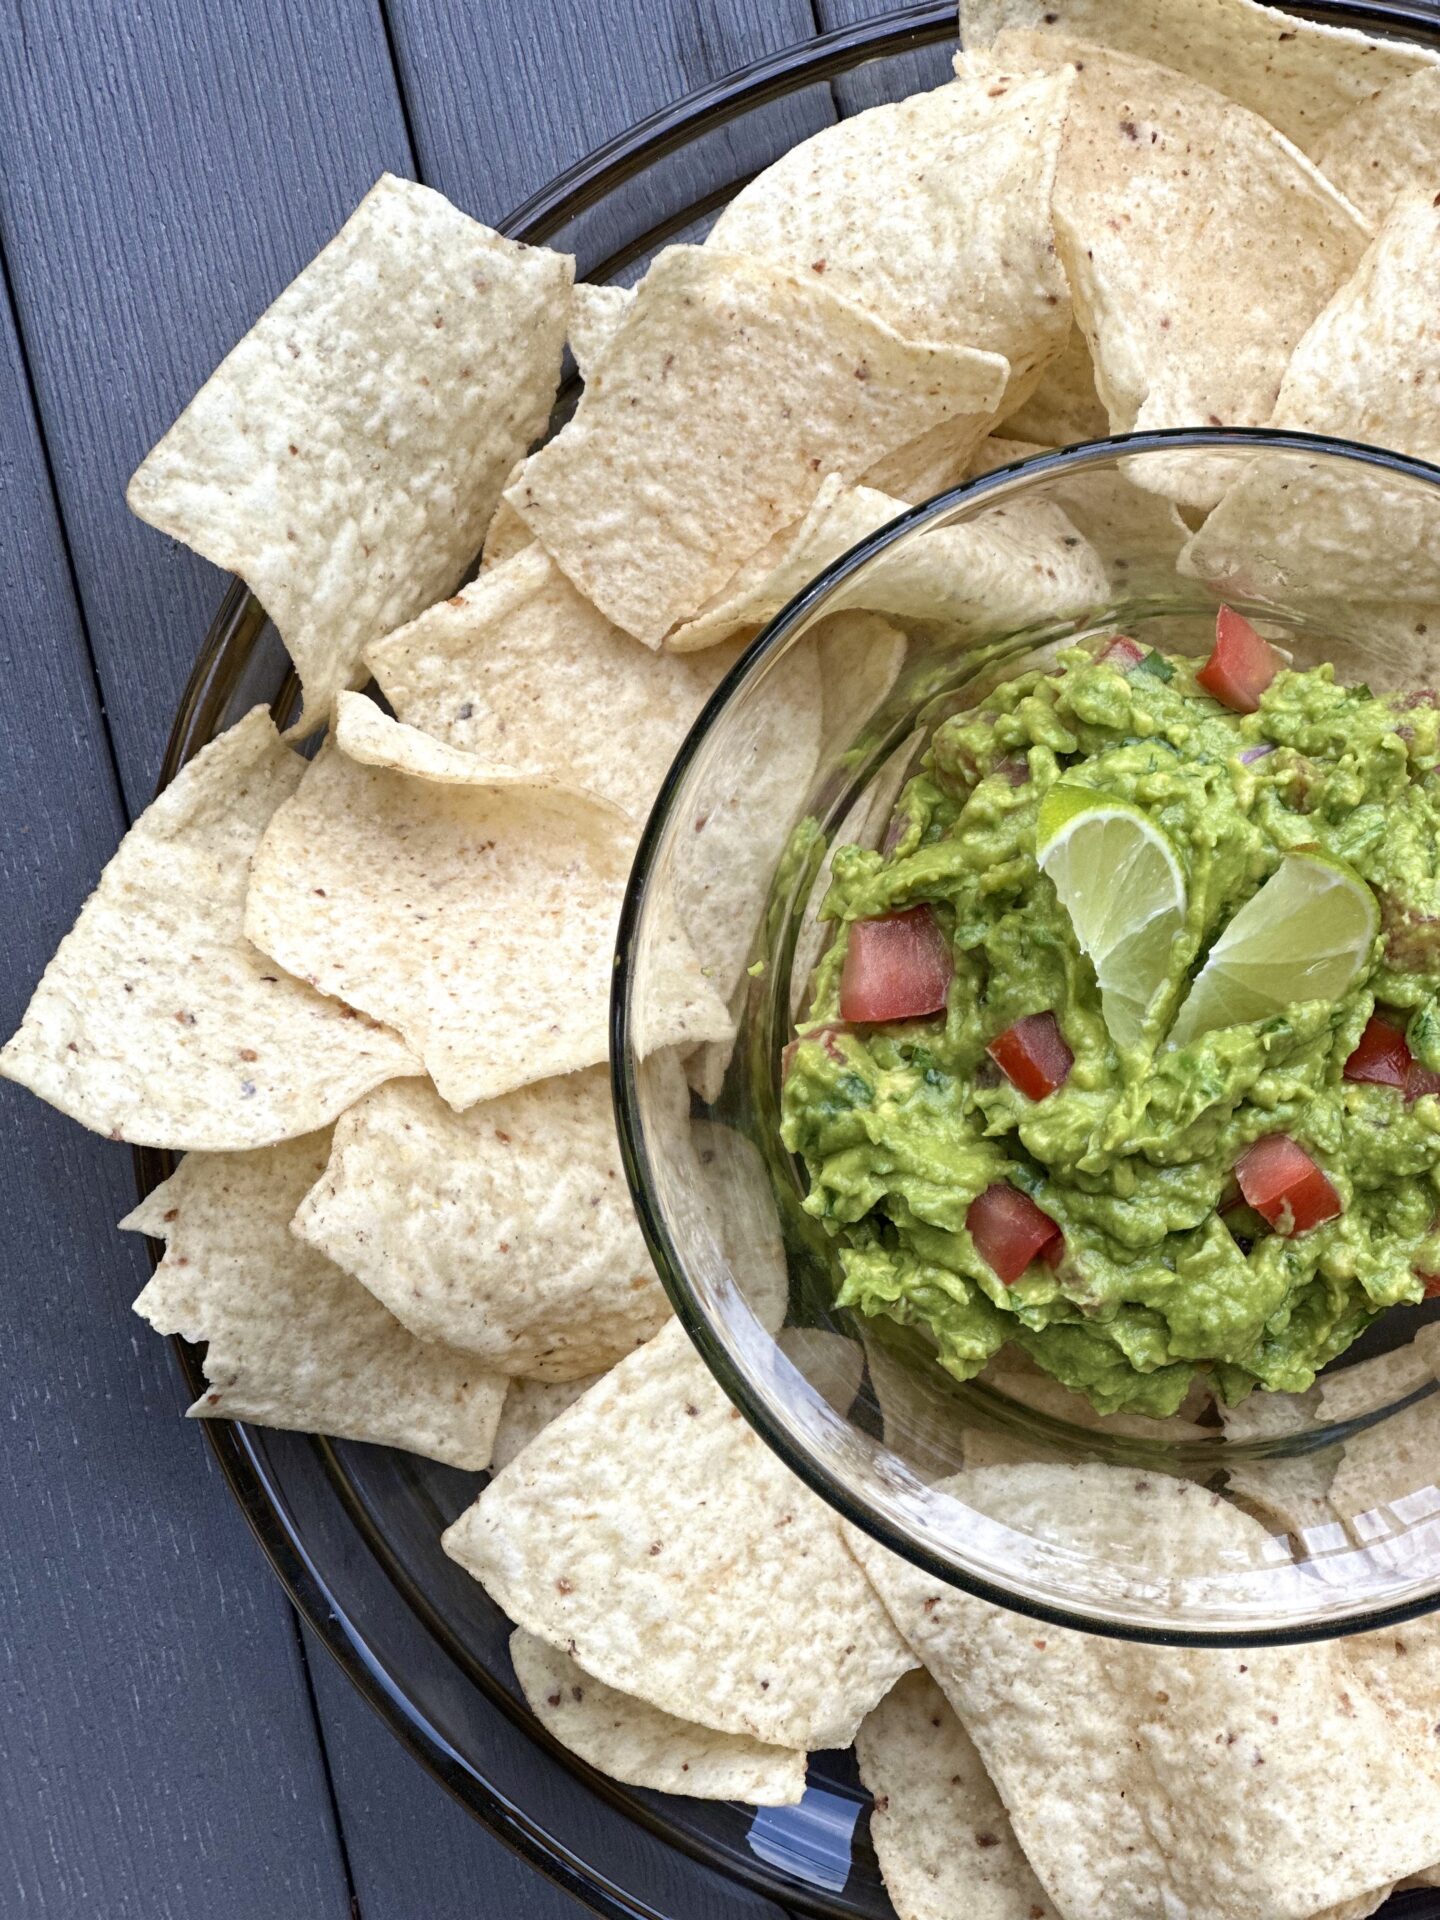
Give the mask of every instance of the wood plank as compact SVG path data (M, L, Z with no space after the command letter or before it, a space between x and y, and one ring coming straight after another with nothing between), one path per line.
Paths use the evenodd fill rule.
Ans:
M958 34L951 42L894 56L852 72L835 82L836 97L844 114L946 83L952 76L951 60L958 44ZM815 0L816 18L826 31L875 19L895 10L891 0Z
M142 1244L111 1225L134 1200L129 1150L95 1139L11 1084L0 1084L0 1233L9 1255L0 1434L0 1494L8 1549L0 1566L0 1911L55 1917L103 1913L107 1920L187 1920L202 1909L216 1920L343 1920L349 1899L291 1614L211 1463L200 1433L180 1420L183 1398L168 1346L140 1327L128 1305L149 1273ZM124 827L92 670L8 306L0 295L0 665L7 693L0 710L0 1030L14 1029L31 987Z
M422 176L476 216L492 223L585 153L682 96L769 53L812 37L815 17L807 0L703 0L701 5L654 5L651 0L493 0L481 9L464 0L386 0ZM828 88L821 86L748 116L742 130L721 133L666 161L643 185L652 219L758 167L834 117ZM579 263L583 274L602 252L593 222Z
M128 516L122 494L130 472L238 336L339 225L382 169L410 172L410 155L382 21L372 5L292 6L288 0L247 0L243 6L113 5L110 0L32 0L0 11L0 117L7 155L0 173L0 232L10 272L130 810L148 800L182 684L224 586L220 572Z
M400 1748L326 1653L307 1635L314 1686L326 1728L328 1750L343 1810L357 1899L366 1920L475 1920L476 1913L502 1915L508 1920L579 1920L586 1909L492 1836ZM634 1872L623 1882L677 1920L788 1920L780 1907L684 1860L636 1827L622 1837ZM548 1800L537 1755L535 1781L525 1803L544 1818ZM585 1833L570 1832L565 1837L582 1857L588 1857ZM507 1758L513 1761L519 1736L506 1732Z

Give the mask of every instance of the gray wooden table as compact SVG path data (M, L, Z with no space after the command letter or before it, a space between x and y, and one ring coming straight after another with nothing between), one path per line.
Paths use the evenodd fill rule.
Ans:
M216 570L128 517L122 488L143 453L235 339L340 223L383 168L423 179L491 222L600 141L688 90L824 27L885 9L879 0L552 0L0 0L0 660L0 1029L13 1029L33 983L125 826L149 799L184 677L224 585ZM547 1920L579 1911L478 1827L409 1759L300 1628L211 1462L202 1433L179 1418L185 1397L169 1352L128 1311L145 1276L141 1246L112 1229L132 1197L128 1151L88 1137L10 1085L0 1085L0 1204L7 1271L0 1413L0 1920L190 1920L447 1920L493 1914Z

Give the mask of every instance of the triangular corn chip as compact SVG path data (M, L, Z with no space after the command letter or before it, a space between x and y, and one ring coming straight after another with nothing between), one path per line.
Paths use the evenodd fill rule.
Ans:
M625 815L577 792L505 774L385 717L360 696L344 698L337 744L326 744L294 795L277 813L255 854L246 911L246 930L257 945L304 978L393 1023L422 1059L441 1094L457 1111L525 1084L605 1059L613 942L635 831ZM677 951L674 995L652 1009L647 1046L722 1038L729 1032L729 1019L683 952Z
M549 1425L444 1535L445 1549L472 1573L517 1624L570 1654L591 1676L681 1719L797 1749L846 1745L863 1717L912 1661L842 1542L838 1517L783 1466L728 1401L676 1321Z
M1052 246L1050 205L1071 76L1057 72L998 87L989 77L968 77L840 120L795 146L748 184L722 212L706 245L751 255L814 278L911 339L980 348L1004 355L1011 365L1004 406L1018 405L1032 390L1043 366L1059 352L1069 331L1069 291Z
M456 1114L424 1082L399 1084L357 1104L338 1123L329 1165L296 1214L294 1232L362 1282L417 1336L471 1351L497 1372L563 1381L600 1372L657 1332L670 1310L635 1220L618 1152L607 1067L599 1066L529 1085Z
M485 569L471 585L372 646L365 657L399 719L486 761L537 771L592 791L643 822L684 735L737 656L737 649L717 651L694 663L660 657L612 625L578 592L540 546L534 543L496 567Z
M678 1718L594 1680L565 1653L518 1629L510 1641L511 1660L527 1703L543 1727L571 1752L612 1779L660 1792L761 1805L792 1805L804 1796L806 1755L745 1736L718 1732Z
M908 341L814 282L753 259L708 248L672 247L653 263L569 425L531 460L506 496L573 582L616 624L651 646L688 615L776 531L803 513L829 471L856 478L889 451L955 415L975 415L977 440L1004 387L1008 364L998 355Z
M177 1149L245 1149L311 1132L384 1080L418 1072L420 1066L399 1037L278 968L243 935L248 863L270 820L299 784L306 765L282 743L266 710L258 707L191 761L129 831L47 969L17 1031L0 1054L0 1071L98 1132L139 1144Z
M330 1135L321 1133L246 1154L192 1154L120 1224L167 1241L166 1255L134 1307L159 1332L207 1343L207 1390L190 1410L191 1416L230 1418L406 1448L458 1467L480 1470L488 1463L506 1383L481 1369L474 1356L416 1339L357 1282L291 1236L288 1225L298 1203L325 1166Z
M306 700L302 726L322 724L337 691L354 684L364 646L455 587L474 556L509 470L545 424L558 381L573 263L567 256L517 245L467 217L430 189L385 174L340 231L234 348L132 477L127 498L135 514L244 578L275 622L299 673Z

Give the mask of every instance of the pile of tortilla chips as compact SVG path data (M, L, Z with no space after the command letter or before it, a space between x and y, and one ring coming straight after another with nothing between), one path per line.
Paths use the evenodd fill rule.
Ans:
M507 241L424 188L387 177L223 362L134 476L133 510L251 584L299 670L309 759L257 708L199 754L131 829L41 981L0 1070L104 1135L186 1155L123 1224L166 1243L136 1309L160 1331L207 1343L207 1391L191 1411L399 1446L492 1477L443 1541L510 1617L516 1684L548 1733L593 1767L638 1787L770 1806L800 1801L810 1752L855 1744L879 1865L902 1920L1305 1920L1370 1913L1399 1881L1440 1878L1440 1634L1429 1624L1289 1651L1166 1651L1046 1628L944 1587L841 1524L739 1417L672 1316L633 1215L613 1131L605 1026L617 915L638 835L680 741L750 639L825 564L921 498L1033 451L1137 427L1281 424L1440 457L1440 60L1422 48L1295 19L1249 0L964 0L954 82L829 126L743 188L703 244L665 248L634 290L576 285L570 258ZM1185 489L1008 508L929 535L857 578L807 654L797 651L704 834L712 859L675 908L646 1066L679 1127L728 1060L752 910L818 765L893 685L913 621L1029 620L1098 605L1160 521L1200 577L1222 578L1259 522L1298 567L1333 566L1380 536L1331 498L1298 513L1257 468L1228 493L1191 469ZM1173 1572L1317 1532L1364 1540L1440 1457L1440 1417L1423 1394L1398 1420L1358 1430L1342 1455L1253 1462L1221 1496L1183 1479L1021 1459L1002 1435L966 1459L972 1497L1040 1534L1062 1513L1072 1540L1143 1499L1159 1561ZM1434 1383L1436 1335L1375 1370L1226 1413L1234 1434L1264 1435ZM860 1348L784 1322L785 1260L763 1231L734 1233L783 1352L825 1360L838 1412L860 1386ZM1389 632L1440 596L1440 542L1418 518L1400 527ZM568 343L584 385L574 416L542 446ZM907 1387L877 1348L869 1381L883 1416ZM711 1125L708 1152L751 1151ZM1013 1398L1057 1391L1019 1371Z

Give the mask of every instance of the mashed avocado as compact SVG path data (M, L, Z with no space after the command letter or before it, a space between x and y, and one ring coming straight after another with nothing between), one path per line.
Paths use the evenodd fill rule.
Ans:
M1173 1412L1199 1369L1228 1402L1257 1386L1298 1392L1384 1308L1418 1301L1440 1260L1440 1099L1426 1087L1440 1063L1440 717L1433 694L1379 696L1337 683L1332 668L1278 672L1252 714L1234 713L1203 690L1193 660L1132 651L1130 660L1063 654L1059 671L1025 674L942 726L900 801L888 851L838 848L824 914L839 923L783 1086L783 1139L809 1172L807 1207L838 1240L842 1304L923 1327L952 1374L969 1378L1008 1340L1103 1411ZM1186 876L1188 916L1142 1042L1121 1051L1107 1031L1094 972L1035 853L1041 799L1060 777L1139 808L1166 833ZM1304 849L1345 861L1377 895L1381 930L1355 984L1340 1000L1299 1002L1259 1022L1212 1029L1182 1047L1167 1046L1166 1028L1215 939L1288 854ZM885 1025L841 1021L840 984L851 927L926 905L954 963L943 1012ZM1250 1143L1278 1133L1296 1141L1329 1181L1342 1211L1307 1231L1275 1230L1239 1203L1235 1166ZM1000 1182L1028 1197L1064 1235L1007 1285L975 1242L971 1204ZM1053 1014L1074 1062L1061 1086L1032 1099L995 1066L986 1047L1026 1015ZM1406 1085L1364 1084L1344 1074L1378 1006L1409 1047L1419 1075Z

